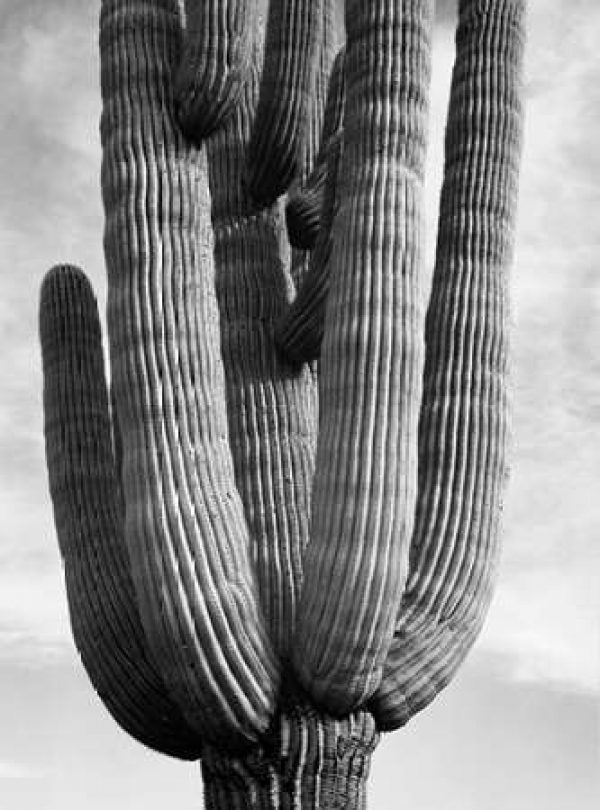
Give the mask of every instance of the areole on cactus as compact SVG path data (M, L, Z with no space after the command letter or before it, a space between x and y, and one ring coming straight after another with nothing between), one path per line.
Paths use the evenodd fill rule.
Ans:
M64 264L51 269L42 286L40 308L47 462L74 637L90 679L115 721L143 744L174 757L202 761L207 808L365 807L369 762L380 733L398 728L433 699L459 666L481 627L496 578L508 432L508 301L522 128L521 77L525 0L460 0L435 267L428 301L423 249L423 196L433 0L346 0L346 45L336 42L333 0L272 2L263 18L259 0L102 0L100 27L104 204L111 390L107 390L98 313L91 286L80 269Z

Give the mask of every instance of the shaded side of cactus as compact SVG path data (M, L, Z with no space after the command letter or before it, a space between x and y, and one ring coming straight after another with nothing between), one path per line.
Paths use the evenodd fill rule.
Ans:
M322 168L318 166L315 171L321 174L314 185L301 198L302 202L296 206L296 213L300 213L303 221L302 226L313 217L317 195L320 206L318 216L318 232L315 247L311 254L309 269L291 305L283 315L278 324L276 338L280 350L289 362L299 366L303 363L316 361L320 357L326 318L326 308L330 285L333 242L333 225L339 205L340 171L343 148L343 138L341 131L329 140ZM289 209L288 205L288 226L289 230Z
M324 204L325 190L329 157L333 144L341 140L345 94L345 46L336 56L331 73L323 122L323 129L320 147L313 170L305 183L289 196L286 206L286 221L289 240L291 245L299 249L308 250L314 248L321 223L321 212Z

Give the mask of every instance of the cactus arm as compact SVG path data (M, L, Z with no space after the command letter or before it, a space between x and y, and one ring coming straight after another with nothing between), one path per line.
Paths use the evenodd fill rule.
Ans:
M101 51L103 108L101 128L103 150L102 181L106 219L105 250L108 275L108 316L114 397L123 440L123 478L126 509L125 528L140 611L148 643L170 691L190 725L208 741L234 745L254 740L267 727L274 708L279 669L266 633L250 559L248 531L236 486L229 445L214 274L206 153L187 144L176 123L170 81L182 44L177 0L103 0L101 14Z
M198 759L202 744L170 697L147 647L136 602L123 535L122 506L113 455L109 411L97 307L89 283L82 272L70 266L58 266L48 273L42 286L40 302L40 334L43 352L45 441L51 491L61 555L63 559L70 613L75 642L90 679L109 712L124 730L149 747L180 759Z
M497 570L499 550L499 524L503 488L507 473L509 272L512 259L522 124L521 82L525 0L460 0L457 48L446 135L445 174L441 200L436 263L426 325L426 355L423 398L419 429L419 491L409 576L382 684L372 704L380 727L388 731L401 725L433 699L452 676L476 638L489 604Z
M288 189L293 180L302 171L303 143L309 123L309 109L318 61L315 57L322 30L322 13L324 0L271 0L268 12L264 62L258 106L247 154L247 184L252 197L258 206L267 206Z
M269 635L281 659L288 656L302 576L302 554L308 540L311 484L313 475L317 416L316 387L308 366L294 372L279 356L274 341L274 325L288 305L293 288L290 251L286 236L281 200L258 213L241 179L247 145L258 101L260 48L237 111L211 141L208 149L216 270L216 288L221 320L221 345L225 375L230 439L238 486L247 516L256 570ZM319 46L325 52L332 50L326 37Z
M331 73L324 116L321 143L314 168L305 184L297 191L289 197L286 207L286 221L289 239L292 246L303 250L312 249L315 245L319 229L328 172L328 161L331 145L335 140L339 140L343 122L343 114L345 91L345 48L342 48L336 57Z
M177 103L179 124L188 137L199 144L220 125L238 101L249 69L253 47L252 36L253 21L257 13L257 0L185 0L185 42L174 81L174 92Z
M346 56L347 91L340 208L334 221L332 277L319 378L319 430L310 543L305 558L305 577L292 659L300 681L316 700L335 713L344 713L368 699L379 685L408 568L408 552L416 490L417 424L421 390L423 313L421 227L432 6L425 1L361 3L357 0L346 4L347 51Z

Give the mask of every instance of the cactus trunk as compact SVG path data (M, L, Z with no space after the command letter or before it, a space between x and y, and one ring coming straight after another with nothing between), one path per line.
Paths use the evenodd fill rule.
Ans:
M365 810L371 758L379 739L374 720L369 712L359 711L340 719L319 711L300 692L291 690L283 695L272 725L260 746L253 749L245 756L233 757L213 748L204 749L202 759L206 810L282 810Z

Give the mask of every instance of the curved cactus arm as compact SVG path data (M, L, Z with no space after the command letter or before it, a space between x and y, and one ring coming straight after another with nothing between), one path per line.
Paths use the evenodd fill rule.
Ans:
M436 263L426 325L426 356L423 398L419 429L419 493L408 580L382 684L372 704L380 727L388 731L401 725L433 699L453 675L478 634L489 603L497 569L499 546L498 528L507 467L509 270L511 266L522 127L521 79L525 0L460 0L457 48L446 135L445 174L441 200Z
M349 0L346 6L347 51L346 56L347 95L341 175L340 207L333 225L333 265L319 380L319 430L310 543L305 558L305 577L292 659L300 680L314 698L336 713L345 713L367 700L379 685L405 581L416 491L417 425L421 391L423 314L422 238L423 189L432 4L426 0L381 0L369 3Z
M255 740L267 727L273 711L278 683L278 665L267 637L250 558L248 530L235 480L229 443L217 304L214 289L213 246L205 148L195 149L184 139L175 120L170 76L181 49L181 23L178 0L103 0L101 13L102 183L106 219L105 248L108 276L108 316L113 390L123 442L122 475L126 508L125 529L140 612L148 642L163 677L190 726L211 742L232 745Z
M238 101L248 72L253 48L252 33L258 7L257 0L185 0L185 43L174 80L174 88L179 122L186 135L199 144L222 123Z
M137 607L123 534L123 515L111 439L111 429L98 314L90 284L82 272L71 266L59 266L49 271L42 286L40 305L40 334L43 354L45 442L50 485L60 550L63 560L73 634L80 656L92 683L111 714L125 731L151 748L182 759L198 759L202 744L170 697L148 649Z
M307 181L301 188L289 197L286 207L286 221L289 239L293 247L306 250L315 247L320 223L328 172L328 161L331 144L339 139L343 123L343 115L345 96L345 46L337 54L331 73L324 116L321 144L314 168Z
M308 124L310 100L318 61L315 57L323 25L322 13L324 0L271 0L269 6L259 102L247 153L247 184L254 202L261 206L268 206L287 190L302 168L303 144Z
M209 141L208 154L216 269L216 290L220 313L222 354L226 385L229 434L237 481L249 527L256 573L270 637L281 659L288 657L302 577L302 554L308 540L311 489L317 428L316 385L308 367L293 371L279 356L274 341L274 325L288 305L293 288L290 251L286 236L282 200L257 213L241 178L247 145L258 99L261 52L257 46L258 52L239 106L223 128ZM331 51L327 38L318 47Z

